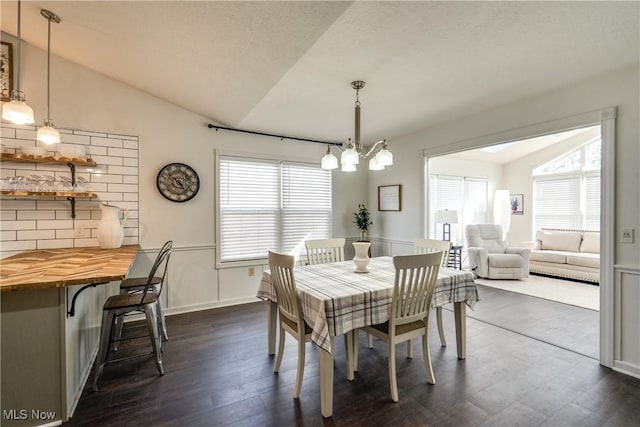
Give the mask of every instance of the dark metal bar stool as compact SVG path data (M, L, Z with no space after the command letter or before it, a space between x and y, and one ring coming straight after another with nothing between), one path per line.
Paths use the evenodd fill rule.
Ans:
M129 313L136 312L144 312L149 335L151 340L156 365L160 375L164 374L162 362L161 340L159 332L157 311L160 295L152 290L152 283L158 269L164 265L165 271L171 251L171 247L163 252L153 266L146 281L143 291L139 293L114 295L108 298L103 307L103 312L99 350L97 355L93 389L99 391L99 383L106 363L128 359L129 357L116 360L107 360L108 351L114 341L119 340L120 336L116 334L116 320Z
M148 278L146 277L133 277L122 280L120 284L120 294L141 293L145 288ZM161 273L157 276L152 277L151 282L152 289L156 294L160 295L161 291L164 286L169 259L167 258ZM163 310L161 298L159 298L157 309L158 323L163 341L167 341L168 337L165 318ZM116 339L113 345L113 351L117 351L124 323L124 316L119 316L116 321ZM154 266L158 264L164 252L172 250L173 241L169 240L161 248L154 262Z

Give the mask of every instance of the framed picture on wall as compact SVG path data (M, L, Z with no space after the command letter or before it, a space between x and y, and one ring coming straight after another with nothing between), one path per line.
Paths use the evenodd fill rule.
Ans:
M13 47L11 43L5 42L1 42L0 49L0 101L11 101L11 93L13 89L13 59L12 55Z
M389 185L385 186L378 186L378 211L401 211L401 185Z
M514 215L523 215L523 194L511 194L510 197L511 214Z

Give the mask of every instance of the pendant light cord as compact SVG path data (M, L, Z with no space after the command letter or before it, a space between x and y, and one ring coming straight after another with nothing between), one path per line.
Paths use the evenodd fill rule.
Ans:
M20 90L21 70L21 2L22 1L18 0L18 11L17 15L18 19L17 24L17 57L18 55L17 62L17 69L16 90L19 94Z
M47 59L47 122L51 122L50 117L50 61L51 53L50 44L51 36L50 38L51 32L51 17L48 17L48 41L47 50L48 54Z

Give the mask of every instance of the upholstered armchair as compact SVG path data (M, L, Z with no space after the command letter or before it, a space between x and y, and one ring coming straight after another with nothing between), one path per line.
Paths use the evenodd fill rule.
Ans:
M521 279L529 276L529 267L530 249L509 247L508 246L502 225L492 224L475 224L466 226L465 231L468 247L468 254L469 266L473 273L479 277L491 279Z

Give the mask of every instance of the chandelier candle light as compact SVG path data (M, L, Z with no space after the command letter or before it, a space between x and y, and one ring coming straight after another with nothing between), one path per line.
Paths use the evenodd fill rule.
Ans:
M50 64L51 50L50 46L51 36L51 22L58 23L60 22L60 18L55 14L45 9L41 9L41 15L47 19L48 23L48 36L47 59L47 115L44 122L44 126L39 128L37 132L37 140L45 144L55 144L60 143L60 133L55 129L53 121L50 117Z
M24 93L20 89L21 43L21 2L18 0L17 27L17 57L16 66L17 70L16 75L16 89L12 90L11 95L11 101L3 104L2 109L2 118L16 124L30 124L34 123L34 113L32 108L26 103Z
M388 149L385 139L376 142L366 154L363 154L363 147L360 141L360 133L361 121L360 117L361 105L359 99L359 90L365 86L365 81L357 80L350 83L352 88L356 90L355 115L355 127L354 144L350 138L346 148L338 147L342 152L341 157L341 170L345 172L352 172L357 170L357 166L361 157L366 158L373 154L375 155L369 160L369 170L383 170L385 167L393 164L393 155ZM328 145L326 155L322 158L321 165L322 169L334 169L338 167L337 159L330 151L331 145Z

